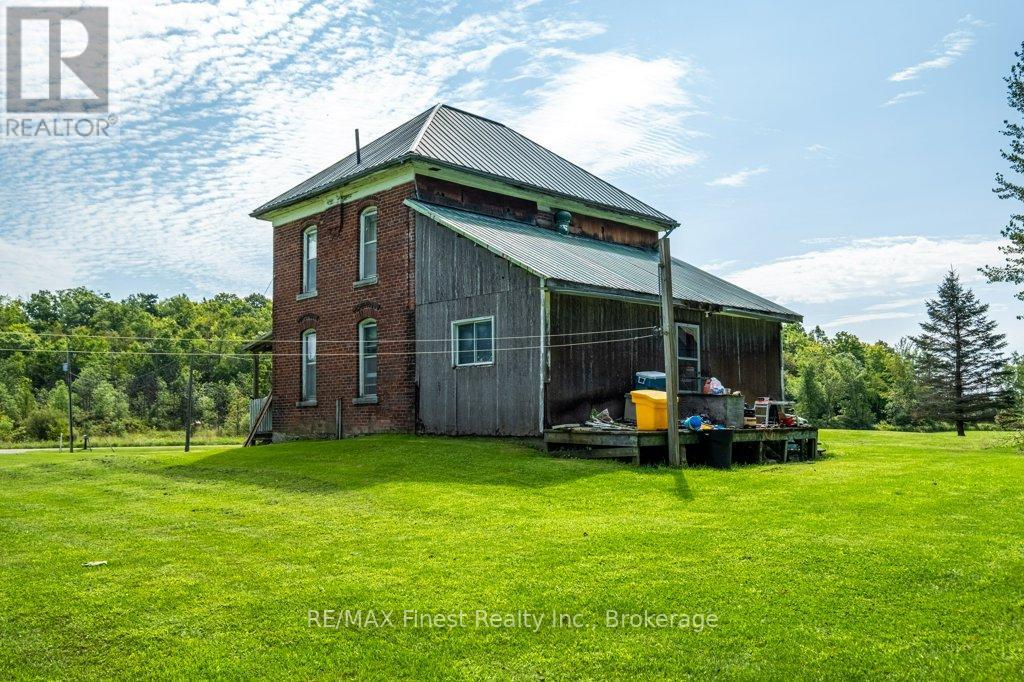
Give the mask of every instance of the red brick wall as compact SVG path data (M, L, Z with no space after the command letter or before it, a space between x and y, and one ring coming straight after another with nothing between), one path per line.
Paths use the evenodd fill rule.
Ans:
M535 202L503 195L489 191L466 187L455 183L427 176L417 175L416 181L420 197L425 201L444 205L461 207L481 213L526 222L532 222L543 227L553 227L553 215L548 211L539 211ZM621 244L653 248L657 246L658 232L606 219L573 213L569 232Z
M273 431L291 436L334 436L336 401L341 400L343 430L346 435L375 432L412 432L416 427L415 355L379 355L377 405L359 405L352 403L358 392L357 324L367 318L377 319L379 340L414 339L414 223L409 209L402 202L414 194L414 184L406 183L365 198L329 208L322 213L274 228L273 336L276 341L273 368ZM353 287L358 278L359 213L371 205L378 208L378 283L360 288ZM300 341L303 330L314 328L318 331L317 406L295 406L300 399ZM318 229L317 297L296 301L301 290L302 232L314 223ZM414 344L380 343L380 352L412 350Z

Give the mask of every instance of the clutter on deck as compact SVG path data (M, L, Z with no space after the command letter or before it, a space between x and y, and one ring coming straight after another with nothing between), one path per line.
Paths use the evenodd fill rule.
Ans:
M791 411L793 402L762 397L748 404L739 392L731 392L716 378L710 377L704 382L703 393L679 393L679 414L673 425L680 432L680 444L685 450L687 463L705 463L725 469L734 462L756 462L812 459L817 456L817 430ZM589 419L582 423L558 425L544 432L547 450L572 449L576 455L587 458L629 458L639 464L648 452L653 460L663 458L669 424L664 372L636 372L634 389L625 395L622 420L613 419L608 410L592 411Z

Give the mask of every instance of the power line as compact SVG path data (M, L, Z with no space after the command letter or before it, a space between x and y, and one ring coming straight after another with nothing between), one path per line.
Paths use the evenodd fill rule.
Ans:
M251 359L252 354L238 352L180 351L141 351L102 349L94 350L76 350L72 349L71 353L80 354L109 355L168 356L186 357L194 355L243 359ZM656 333L619 338L556 344L498 347L491 348L493 352L508 352L512 351L575 347L636 341L656 337ZM374 355L383 356L400 356L449 354L454 351L450 348L436 350L394 351L379 351ZM59 353L65 352L59 349L25 348L0 348L0 352ZM360 352L318 352L316 357L360 357ZM302 357L305 353L295 352L272 351L263 354L279 357Z
M170 337L67 333L47 332L33 332L36 336L54 338L154 341L166 341L174 343L189 343L198 341L213 342L242 343L246 344L262 341L270 343L302 343L302 339L268 339L264 338L248 339L217 337L188 337L174 338ZM515 336L494 336L493 340L510 340L575 336L589 336L601 334L610 334L649 330L653 332L659 330L658 326L648 326L618 329ZM378 343L450 343L452 338L428 339L413 338L409 339L384 339L378 339ZM317 344L359 344L359 339L348 339L334 340L318 338Z

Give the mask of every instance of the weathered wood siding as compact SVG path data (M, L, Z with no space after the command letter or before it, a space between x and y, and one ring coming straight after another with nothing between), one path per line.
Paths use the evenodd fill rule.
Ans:
M416 365L419 429L424 433L502 435L531 435L539 433L540 357L539 349L503 350L538 346L540 330L540 302L539 279L423 216L416 216L416 330L418 350L438 351L418 356ZM491 366L454 367L451 351L451 325L453 321L493 315L495 343L494 362Z
M634 372L642 370L664 370L664 362L661 339L657 337L635 341L562 347L557 344L610 337L602 335L573 337L554 336L550 353L550 379L546 388L546 419L549 425L580 421L587 417L591 409L608 409L613 416L621 418L624 394L632 388ZM677 307L676 321L700 325L701 332L701 375L718 377L729 389L741 391L747 403L764 394L779 398L781 394L780 354L781 328L779 322L715 314L706 317L702 312ZM550 331L552 335L642 327L657 327L660 323L659 309L652 305L561 294L551 296Z
M716 376L728 389L741 391L746 401L751 402L758 397L765 396L780 399L782 394L781 377L781 324L774 321L714 314L704 318L703 313L688 311L684 314L677 310L677 321L699 324L701 329L701 375L706 376Z
M550 308L551 345L550 354L550 380L546 386L546 418L549 425L578 422L587 418L591 409L608 409L613 417L622 418L624 393L632 387L632 377L636 370L663 370L662 343L658 336L641 340L581 345L570 344L654 333L641 331L612 335L577 334L586 332L646 327L652 329L661 323L658 307L613 300L568 295L552 294Z

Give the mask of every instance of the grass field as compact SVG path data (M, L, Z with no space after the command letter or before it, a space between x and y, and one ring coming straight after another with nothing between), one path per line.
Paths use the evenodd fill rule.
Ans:
M130 432L118 435L94 435L90 437L90 446L96 448L154 446L180 446L183 441L183 431L156 431ZM219 430L207 429L197 429L192 435L192 445L225 445L242 444L246 435L228 434ZM59 441L22 440L24 441L0 441L0 450L9 449L57 449ZM77 450L82 444L82 435L79 431L76 435L75 446ZM63 448L67 449L67 443L63 441Z
M831 431L821 437L831 457L814 463L680 471L551 458L523 446L496 441L385 437L243 449L201 448L188 455L167 449L0 455L0 669L8 677L319 677L594 678L706 676L748 677L1018 677L1024 674L1024 462L999 433L924 434ZM310 610L392 611L392 627L310 627ZM705 627L606 627L607 611L705 616ZM475 621L478 609L490 613L546 612L542 627L484 627ZM406 609L425 614L466 612L467 627L448 628L402 623ZM575 615L574 627L550 627L550 612Z

